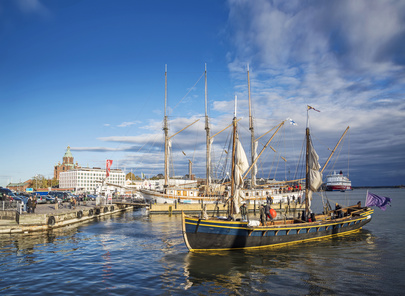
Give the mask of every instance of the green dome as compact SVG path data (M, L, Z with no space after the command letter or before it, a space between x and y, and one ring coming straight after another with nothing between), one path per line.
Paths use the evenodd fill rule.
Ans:
M68 146L67 149L66 154L65 152L64 157L73 157L70 150L70 146Z

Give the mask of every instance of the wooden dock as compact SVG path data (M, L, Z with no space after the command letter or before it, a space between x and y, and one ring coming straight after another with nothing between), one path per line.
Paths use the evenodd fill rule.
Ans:
M168 215L177 214L181 214L181 212L188 214L200 214L205 206L208 215L213 215L220 216L226 215L228 207L223 204L215 204L211 203L199 204L176 204L149 204L149 214L164 214ZM277 217L285 217L283 216L292 217L296 217L305 209L305 205L303 204L290 203L290 205L282 203L284 204L274 204L270 206L277 212ZM260 206L255 204L248 204L247 207L249 213L253 213L255 215L260 215Z
M65 206L55 208L55 205L47 204L38 204L35 213L29 214L25 213L21 214L15 210L3 211L0 226L0 234L23 233L28 233L46 231L75 224L80 223L102 217L111 215L125 211L133 210L135 206L131 205L119 204L94 205L94 203L80 203L82 204L74 207Z
M114 201L114 204L124 206L130 206L134 208L132 209L146 208L150 206L149 204L143 203L134 202L126 201Z

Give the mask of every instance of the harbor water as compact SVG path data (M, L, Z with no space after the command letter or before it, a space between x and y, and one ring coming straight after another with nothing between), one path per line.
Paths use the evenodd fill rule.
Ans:
M212 253L189 253L182 238L180 215L147 215L145 210L123 213L46 233L7 235L0 235L0 295L7 295L270 295L403 295L405 271L405 189L372 189L373 193L393 198L386 212L376 208L373 218L360 232L340 237L290 245L278 248L271 248L243 251L231 251ZM326 193L332 202L344 205L365 201L366 190L360 189L351 191ZM314 200L313 208L322 209L318 201Z

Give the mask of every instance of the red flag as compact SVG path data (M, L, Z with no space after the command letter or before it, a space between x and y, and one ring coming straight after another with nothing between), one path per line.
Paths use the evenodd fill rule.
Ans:
M110 170L113 160L106 160L106 177L108 177L110 172Z

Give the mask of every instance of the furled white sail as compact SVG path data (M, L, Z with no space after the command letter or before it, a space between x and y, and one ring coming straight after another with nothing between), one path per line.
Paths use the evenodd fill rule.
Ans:
M235 183L237 187L241 186L242 188L243 184L243 178L242 178L244 173L249 167L249 165L248 160L242 145L237 137L235 156Z
M242 195L242 191L238 190L243 187L243 175L245 171L249 168L249 165L247 157L242 145L239 140L239 138L236 139L235 160L235 172L234 170L235 185L236 187L233 198L234 202L233 203L235 208L234 209L235 213L239 214L239 206L241 202Z
M321 186L322 182L322 173L319 171L321 167L320 168L319 161L319 157L316 152L314 148L313 149L312 141L310 141L309 146L309 177L309 186L311 191L317 191L320 186Z

